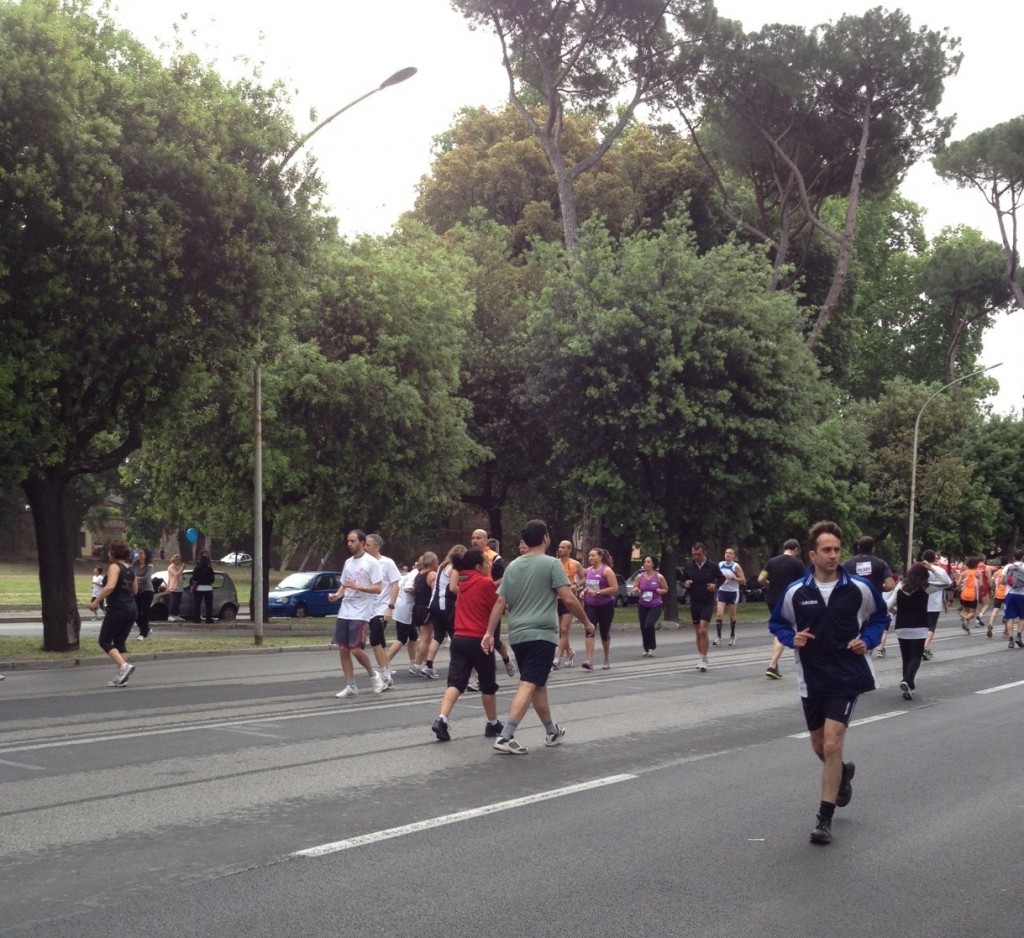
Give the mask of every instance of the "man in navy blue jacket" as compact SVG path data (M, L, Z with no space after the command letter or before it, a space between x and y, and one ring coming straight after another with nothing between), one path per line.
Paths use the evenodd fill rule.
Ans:
M839 564L843 532L834 522L820 521L809 530L808 553L811 565L803 579L790 584L774 608L769 625L772 632L785 646L794 648L797 679L812 747L823 764L820 807L810 839L812 843L826 844L832 842L831 823L835 808L847 805L852 797L853 762L843 763L843 741L859 695L877 687L869 651L878 645L890 621L881 593L868 581L844 571Z

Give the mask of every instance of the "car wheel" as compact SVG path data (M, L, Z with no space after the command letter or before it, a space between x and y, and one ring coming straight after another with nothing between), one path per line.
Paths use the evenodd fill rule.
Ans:
M306 605L299 603L295 608L293 614L293 618L303 618L307 617L308 613Z
M222 607L219 614L219 619L227 621L234 621L237 616L237 607L229 604Z
M625 606L625 600L620 596L616 596L615 601L615 605L617 608L621 608Z
M151 621L167 621L168 617L167 606L160 602L160 604L151 605L149 617Z

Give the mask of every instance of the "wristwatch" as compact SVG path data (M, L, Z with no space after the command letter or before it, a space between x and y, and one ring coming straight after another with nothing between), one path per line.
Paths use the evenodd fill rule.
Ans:
M394 610L395 609L395 605L393 604L388 604L387 608L390 610Z

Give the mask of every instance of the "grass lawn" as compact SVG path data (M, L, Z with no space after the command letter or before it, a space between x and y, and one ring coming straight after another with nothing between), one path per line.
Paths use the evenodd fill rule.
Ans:
M38 568L35 563L0 563L0 606L29 606L38 608L41 604ZM249 600L251 573L251 567L227 567L214 563L215 568L229 574L235 585L240 603L247 604ZM92 595L91 586L93 563L80 561L75 564L76 593L83 607L89 603ZM270 583L274 585L287 574L271 570ZM166 568L158 560L154 565L157 572Z

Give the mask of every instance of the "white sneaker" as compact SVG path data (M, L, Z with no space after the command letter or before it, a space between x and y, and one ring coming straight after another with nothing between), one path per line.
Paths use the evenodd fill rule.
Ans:
M507 739L499 737L493 745L493 749L505 753L515 755L528 754L528 749L520 744L515 738Z
M386 688L386 683L378 672L374 672L371 678L372 690L374 694L381 694Z
M545 739L545 746L550 747L558 746L565 735L565 728L557 724L556 725L556 731L552 734L546 734Z
M731 647L736 645L736 641L735 637L731 637L729 640L729 646Z
M335 695L336 698L343 698L358 696L358 688L353 684L347 684L343 690Z
M408 673L412 675L420 675L420 665L413 663L408 666Z
M144 641L146 640L146 636L140 634L136 636L136 640L139 641Z
M504 664L506 672L509 677L515 677L516 673L516 668L511 658L509 660L505 661Z
M429 679L437 679L437 674L434 668L423 665L420 670L420 674L425 677Z
M114 678L108 682L108 686L123 686L131 676L135 669L134 665L127 663L119 668Z
M708 668L707 659L702 657L700 658L697 666L697 670L702 673L707 672Z

